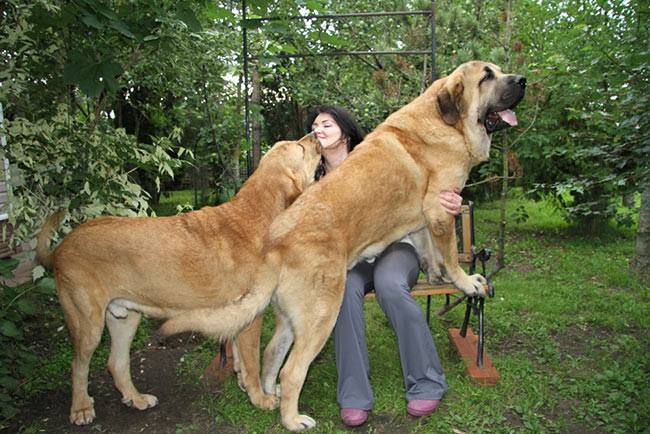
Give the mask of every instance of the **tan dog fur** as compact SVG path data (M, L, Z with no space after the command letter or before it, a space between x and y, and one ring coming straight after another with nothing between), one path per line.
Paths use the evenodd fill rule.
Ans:
M420 246L429 246L427 269L431 279L445 278L469 295L483 295L485 280L481 275L468 276L458 264L453 217L442 208L438 198L441 191L462 190L472 167L488 158L491 139L483 122L487 115L514 106L523 96L524 78L503 74L497 65L480 62L472 62L462 65L451 74L434 82L421 96L390 116L360 143L341 166L327 175L302 195L271 224L264 265L250 293L225 308L199 310L169 319L160 329L165 335L190 329L221 337L234 335L256 317L272 299L278 320L278 327L264 354L263 387L268 394L273 392L278 371L292 341L293 347L280 374L281 408L282 423L287 429L296 431L313 427L316 422L308 416L298 414L298 399L310 364L322 348L334 326L341 303L346 273L358 260L375 256L408 233L417 232Z
M264 156L259 167L230 202L217 207L207 207L178 216L133 218L104 217L82 224L65 237L53 252L49 252L48 241L59 222L61 213L49 218L38 236L37 255L42 265L53 266L58 294L75 350L72 366L72 402L69 421L76 424L89 424L95 417L93 401L88 394L88 372L90 359L100 340L105 321L111 334L111 349L108 366L124 403L142 410L157 405L157 397L138 392L131 379L129 349L142 313L164 318L194 308L223 305L239 297L251 284L251 278L262 262L261 249L272 219L290 205L313 179L315 170L320 158L320 144L309 134L299 141L286 141L275 144ZM259 380L259 356L243 360L253 364L246 369L258 375L248 376L246 386L254 403L265 408L273 408L277 403L276 395L265 395L261 391ZM259 342L259 327L252 326L245 343L249 346Z

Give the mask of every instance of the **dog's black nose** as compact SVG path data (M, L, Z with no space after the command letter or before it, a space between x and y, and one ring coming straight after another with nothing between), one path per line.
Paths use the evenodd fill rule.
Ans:
M515 76L515 83L519 85L523 88L527 87L526 86L526 78L523 76Z

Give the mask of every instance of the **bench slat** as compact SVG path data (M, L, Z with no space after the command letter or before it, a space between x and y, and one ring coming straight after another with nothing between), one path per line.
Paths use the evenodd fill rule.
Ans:
M439 284L430 284L424 280L419 280L410 292L413 297L420 296L436 295L457 294L461 294L463 293L452 284L443 283ZM375 292L370 292L364 295L367 298L376 298Z
M421 280L412 288L411 295L415 297L420 296L441 295L464 294L461 290L457 289L453 284L441 283L443 284L429 284L426 280ZM371 299L376 297L375 292L370 292L364 295L365 297ZM484 289L487 293L487 285L484 285Z

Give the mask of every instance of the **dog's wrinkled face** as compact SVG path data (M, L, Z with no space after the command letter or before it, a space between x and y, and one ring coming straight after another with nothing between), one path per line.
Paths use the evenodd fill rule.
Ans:
M478 123L488 135L494 132L517 124L516 114L512 110L521 100L525 94L526 79L519 75L504 74L497 65L485 62L474 61L463 65L450 74L444 87L438 94L438 104L440 113L447 124L454 125L461 119L472 128Z
M284 170L294 181L300 190L313 182L315 173L321 157L321 146L319 141L310 133L296 141L282 141L275 144L266 154L262 160L261 164L275 164L279 165L278 170Z
M319 141L315 136L314 133L309 133L298 141L297 145L303 150L303 168L304 174L307 184L311 184L314 180L315 173L321 158L321 145Z

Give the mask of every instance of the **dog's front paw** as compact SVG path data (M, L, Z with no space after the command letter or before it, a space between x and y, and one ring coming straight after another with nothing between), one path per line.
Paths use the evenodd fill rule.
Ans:
M247 390L246 385L244 380L243 375L240 371L234 371L236 372L238 385L241 391L247 392Z
M288 430L293 431L301 431L313 428L316 424L315 420L310 417L306 415L299 415L289 420L283 420L283 424Z
M485 297L485 285L487 285L487 280L482 275L478 274L470 275L465 275L453 283L468 296L473 297L477 296L481 297Z
M274 395L270 394L260 394L255 396L250 396L251 403L257 407L266 410L272 410L278 407L279 401L278 397Z
M126 396L122 398L122 402L128 406L133 407L139 410L144 410L156 406L158 402L157 396L146 394L137 394L132 396Z
M442 273L439 268L429 268L427 272L427 282L431 285L441 284L448 283L452 283L452 280L447 276Z
M84 408L71 410L70 417L70 423L77 425L86 425L91 423L95 418L95 411L93 405Z

